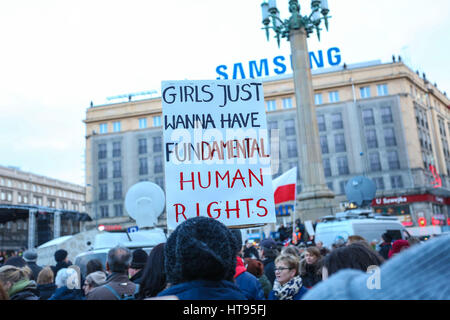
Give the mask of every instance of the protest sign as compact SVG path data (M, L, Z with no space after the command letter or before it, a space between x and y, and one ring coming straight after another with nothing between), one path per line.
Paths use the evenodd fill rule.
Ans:
M214 218L229 226L244 226L271 223L276 221L273 195L267 127L262 82L251 80L179 81L162 81L162 97L165 164L167 225L172 231L179 224L192 217L203 216Z

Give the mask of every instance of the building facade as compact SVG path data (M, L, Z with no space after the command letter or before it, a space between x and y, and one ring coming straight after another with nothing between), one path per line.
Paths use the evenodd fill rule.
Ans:
M336 195L337 207L331 212L323 212L327 215L343 210L348 203L345 194L345 185L353 176L366 175L375 182L378 190L372 206L376 211L398 216L406 226L417 226L421 217L432 223L443 226L448 225L450 198L450 160L449 145L450 125L449 98L426 79L400 62L384 63L374 61L364 63L313 71L313 83L320 142L327 185ZM164 188L164 164L163 160L161 98L95 106L88 109L86 115L86 174L88 187L86 197L88 213L99 223L132 223L123 210L123 202L127 189L137 182L147 180L152 181ZM273 149L272 157L279 160L278 170L272 173L276 177L294 166L301 166L297 135L296 107L292 74L269 78L262 78L267 111L267 122L272 141L279 147ZM302 187L302 177L298 174L298 193ZM389 200L407 196L411 201L401 201ZM164 215L159 222L164 225Z
M0 166L0 247L4 250L14 250L28 247L29 233L29 218L28 211L36 211L36 217L35 226L36 238L33 245L39 245L54 238L55 232L54 212L60 212L60 224L56 234L61 236L74 234L80 232L80 222L78 213L85 212L85 188L82 186L19 170L18 168Z

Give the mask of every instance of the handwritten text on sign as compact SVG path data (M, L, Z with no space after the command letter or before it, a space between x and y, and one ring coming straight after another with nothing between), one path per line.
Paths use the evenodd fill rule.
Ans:
M162 95L166 185L166 204L168 229L175 229L177 225L192 217L203 216L214 218L229 226L258 224L275 222L275 214L270 163L270 157L262 83L254 80L221 80L217 81L166 81L162 83Z

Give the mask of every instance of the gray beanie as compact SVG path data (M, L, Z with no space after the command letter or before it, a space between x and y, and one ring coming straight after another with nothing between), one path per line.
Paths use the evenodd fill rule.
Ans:
M23 255L23 259L27 262L36 262L38 256L36 252L30 250L26 250Z
M215 281L224 280L232 280L235 273L237 248L235 239L231 233L225 225L215 219L204 217L196 217L187 220L178 226L170 236L165 246L165 269L168 283L175 284L195 280L211 280Z

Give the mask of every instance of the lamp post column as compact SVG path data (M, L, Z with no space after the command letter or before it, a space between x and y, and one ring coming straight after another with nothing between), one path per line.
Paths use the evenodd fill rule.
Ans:
M307 45L307 32L304 28L290 29L289 39L291 47L293 73L296 102L296 107L298 126L298 137L301 162L300 170L304 187L301 193L296 197L300 204L296 207L301 210L302 220L315 220L324 215L324 211L328 206L332 212L330 198L334 198L334 193L328 189L325 181L316 114L314 100L309 55Z

